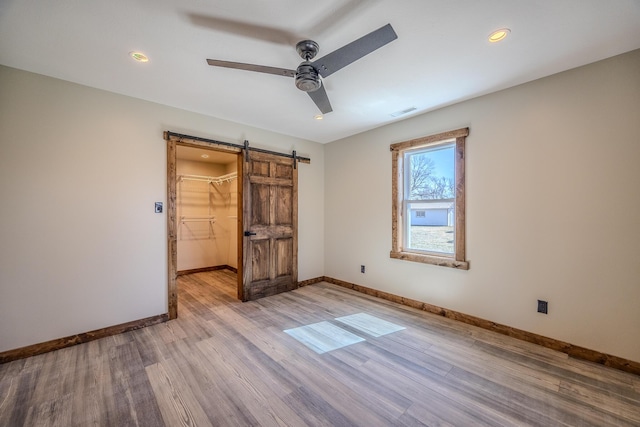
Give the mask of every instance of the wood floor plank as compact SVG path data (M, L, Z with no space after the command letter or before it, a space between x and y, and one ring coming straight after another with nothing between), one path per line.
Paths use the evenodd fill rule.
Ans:
M559 399L552 405L548 404L552 401L553 394L538 394L529 389L529 393L525 394L515 387L496 381L496 378L486 378L475 373L455 367L447 376L450 385L474 401L483 403L517 420L518 424L533 425L564 425L571 426L575 423L586 426L599 424L591 422L589 418L583 419L578 414L570 412L569 408L561 404ZM491 390L491 394L487 394L487 390Z
M562 381L560 387L560 392L571 396L587 403L593 407L597 408L606 414L610 414L616 419L629 420L633 422L629 425L640 425L640 413L638 410L640 403L637 399L617 396L613 397L609 394L600 392L590 387L579 384L572 383L568 381Z
M208 417L211 423L216 426L258 425L257 420L246 411L243 402L238 401L232 391L225 387L217 371L217 367L212 363L207 354L203 353L195 345L190 347L176 346L173 359L185 380L191 387L193 392L201 407Z
M98 392L98 388L99 380L97 376L99 371L99 366L104 365L106 356L100 353L100 346L98 341L92 341L78 351L78 357L76 361L76 366L70 367L66 375L72 378L73 382L72 389L72 394L73 398L71 411L75 416L72 424L77 425L99 425L100 419L100 412L102 404L102 398Z
M165 365L170 365L169 361L162 363L157 363L146 367L146 371L152 388L156 397L165 424L169 426L204 426L202 427L212 426L207 416L201 408L188 384L184 382L182 376L173 369L169 374L170 367Z
M404 335L404 331L392 337L386 337L376 340L370 340L371 344L376 347L379 353L382 357L387 357L395 359L400 359L412 363L422 371L430 371L438 375L445 375L451 370L453 366L450 362L443 358L438 358L431 355L408 346L398 345L394 339L395 337Z
M515 425L515 421L498 413L490 408L485 407L450 389L445 381L437 375L430 374L430 379L420 376L416 376L413 371L397 364L397 361L386 359L377 360L373 358L361 367L371 374L383 379L387 388L405 395L407 398L414 399L412 404L405 413L414 417L421 415L416 419L438 419L454 425L483 425L504 426Z
M117 346L110 351L111 381L113 388L113 395L115 402L115 422L120 425L154 426L163 425L162 417L159 409L158 404L135 343L135 342Z
M255 318L247 318L236 311L228 308L224 308L219 311L220 316L218 324L220 333L226 329L227 334L234 332L236 339L243 339L250 342L264 353L274 360L279 361L296 356L294 349L288 346L279 344L279 339L283 333L279 327L269 326L263 323L256 326ZM232 328L225 327L233 324Z
M402 416L398 418L398 425L410 427L428 426L447 427L455 427L455 425L444 420L440 417L434 414L433 411L428 410L422 406L412 405Z
M439 343L424 351L427 355L451 362L451 364L467 370L488 376L496 375L500 375L503 381L513 383L524 388L535 387L543 389L550 392L559 390L560 384L560 379L553 375L534 369L523 369L521 365L509 361L508 359L502 358L476 351L470 354L464 349L451 346L446 343Z
M392 426L636 426L640 425L640 377L573 358L558 352L406 306L327 283L319 283L245 304L236 299L237 275L225 269L179 276L178 281L178 319L49 353L0 365L0 426L196 426ZM324 322L365 339L361 342L318 354L287 334L283 330ZM360 325L341 322L335 319L355 315L361 319L377 318L405 328L376 337Z
M9 386L2 388L6 391L0 406L0 425L14 426L20 426L24 424L30 406L22 404L22 402L29 401L37 379L37 372L30 370L10 378L6 376L3 382Z
M225 382L231 389L235 391L237 396L244 401L248 409L262 425L304 425L305 423L298 415L279 398L280 394L272 388L273 383L264 376L257 374L253 367L245 363L236 356L234 349L210 340L205 340L197 345L208 346L208 354L215 353L220 355L219 363L224 363L232 374L224 377L234 380Z
M24 424L30 426L47 427L52 426L73 425L72 412L72 394L67 394L57 398L46 400L36 406L30 407L26 418Z
M283 366L302 384L316 394L321 395L329 405L348 419L350 424L357 425L392 425L396 418L393 412L389 413L388 408L380 408L363 399L358 398L358 390L354 390L347 379L339 379L327 373L324 366L313 366L303 361L294 359L282 361ZM313 381L305 381L306 378L313 378Z
M301 386L285 397L283 399L299 416L305 420L305 425L320 426L342 426L346 427L359 425L351 420L327 402L323 396L308 389L307 387Z
M9 409L10 407L15 406L15 401L17 388L21 375L15 373L10 375L5 375L4 378L0 379L0 425L8 425L9 421L9 416L13 413Z
M496 347L490 344L479 341L476 345L483 353L495 355L497 358L506 359L521 366L522 369L533 369L550 374L562 379L569 379L574 382L586 384L598 387L609 392L613 391L618 394L632 396L638 394L630 392L629 384L621 384L613 378L606 377L605 374L610 368L600 370L602 375L591 376L588 371L574 369L570 364L554 362L546 360L542 360L537 357L532 357L523 352L517 352Z
M132 336L137 345L138 351L144 366L149 366L160 362L165 359L164 342L161 338L161 334L158 332L160 328L154 327L153 329L149 328L140 329L132 332Z

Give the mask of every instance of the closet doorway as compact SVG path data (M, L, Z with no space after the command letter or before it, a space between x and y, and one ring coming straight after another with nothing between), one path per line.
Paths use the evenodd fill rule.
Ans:
M261 298L297 288L297 214L297 164L309 163L311 159L297 156L295 151L290 155L249 147L246 140L244 146L173 133L165 132L167 144L167 204L166 208L168 231L168 318L177 319L178 305L177 275L223 269L235 274L237 299L245 301Z
M242 223L242 157L240 151L219 149L203 145L168 141L167 162L168 195L167 204L169 256L169 319L177 318L177 276L216 270L225 270L236 277L236 295L241 299L242 279L242 239L239 235Z
M237 273L238 266L237 251L238 187L237 154L184 146L178 146L176 150L176 215L178 224L177 231L177 275L213 270L227 269Z

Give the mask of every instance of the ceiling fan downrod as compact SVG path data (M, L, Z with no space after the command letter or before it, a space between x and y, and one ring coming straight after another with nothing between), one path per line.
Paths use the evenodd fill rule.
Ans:
M319 50L319 45L315 42L311 40L303 40L296 44L296 50L304 61L296 68L295 83L297 88L305 92L312 92L318 90L321 86L321 81L317 71L310 61L312 59L316 56Z

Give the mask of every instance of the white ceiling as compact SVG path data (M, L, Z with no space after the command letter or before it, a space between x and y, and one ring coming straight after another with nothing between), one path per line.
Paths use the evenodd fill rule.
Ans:
M0 0L0 64L323 143L335 140L417 114L640 48L640 0L368 0L252 0L55 0ZM296 89L292 78L207 66L205 59L209 58L295 69L301 60L294 48L296 42L309 37L320 44L318 58L390 22L399 38L329 77L323 82L334 110L321 121L312 119L318 112L308 95ZM486 35L502 26L512 29L509 37L498 44L489 44ZM127 54L138 49L151 58L147 64L135 63ZM416 106L416 111L396 119L389 114Z

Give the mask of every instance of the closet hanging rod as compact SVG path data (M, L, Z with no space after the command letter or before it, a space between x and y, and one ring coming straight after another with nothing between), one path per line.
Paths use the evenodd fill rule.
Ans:
M186 222L204 222L206 221L211 222L215 222L215 218L214 216L206 217L192 217L182 216L180 221L183 223Z
M236 171L231 173L219 176L212 176L190 175L180 175L177 177L179 181L189 180L196 181L204 181L206 182L220 184L224 182L230 182L235 179L237 179L237 175Z

